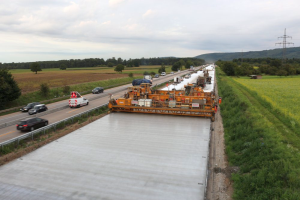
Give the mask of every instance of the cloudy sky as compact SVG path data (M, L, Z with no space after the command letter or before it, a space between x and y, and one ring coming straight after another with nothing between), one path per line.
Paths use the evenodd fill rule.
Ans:
M191 57L210 52L228 52L261 50L279 48L275 43L282 41L277 38L283 35L285 27L288 35L294 37L288 42L293 42L297 48L300 43L300 16L299 12L300 0L168 0L0 0L0 62L22 62L71 59L120 57L124 59L132 58L173 56L182 57Z

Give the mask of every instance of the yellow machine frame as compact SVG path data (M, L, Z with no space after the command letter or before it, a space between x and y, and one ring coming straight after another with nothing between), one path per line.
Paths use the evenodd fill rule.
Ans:
M212 118L211 119L213 122L215 118L215 105L216 105L214 93L212 92L204 92L202 88L191 84L186 86L186 90L182 90L178 91L174 90L170 91L156 90L151 90L149 83L143 83L139 86L135 86L129 87L123 98L116 99L110 99L109 103L109 107L111 112L122 112L145 113L175 115L195 116Z

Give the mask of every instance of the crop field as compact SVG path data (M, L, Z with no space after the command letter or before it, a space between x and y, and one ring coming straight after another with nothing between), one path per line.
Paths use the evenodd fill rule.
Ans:
M288 77L283 78L277 77L271 76L273 77L264 76L263 79L236 78L233 79L251 90L254 91L265 100L270 103L273 107L288 116L296 120L296 121L300 121L300 106L299 102L300 96L299 90L300 82L300 76Z
M113 68L104 67L82 68L69 68L66 70L61 70L57 68L47 69L43 69L36 74L28 69L22 69L10 70L22 91L22 93L26 93L38 90L42 83L47 83L51 88L56 87L61 87L67 85L79 84L83 83L120 78L128 77L128 73L132 73L136 76L141 76L145 71L158 73L160 66L156 65L150 66L144 66L127 68L121 73L115 72ZM167 72L171 71L171 67L166 65L166 70Z

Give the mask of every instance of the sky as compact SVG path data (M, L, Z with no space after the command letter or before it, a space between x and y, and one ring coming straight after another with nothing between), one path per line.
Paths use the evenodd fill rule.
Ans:
M15 62L28 62L69 59L100 58L107 59L112 57L125 59L134 58L165 57L169 56L182 57L193 57L201 54L217 52L242 52L281 48L281 46L274 43L283 42L279 37L284 35L285 27L287 35L293 37L286 40L293 43L296 48L300 43L300 16L299 12L300 0L173 0L46 0L0 0L0 62L4 63Z

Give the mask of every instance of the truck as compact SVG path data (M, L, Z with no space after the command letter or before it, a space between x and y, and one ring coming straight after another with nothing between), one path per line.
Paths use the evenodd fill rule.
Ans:
M90 104L89 103L89 101L78 93L77 91L72 91L70 95L69 103L69 107L71 108L80 107L86 105Z
M174 83L180 83L181 81L181 77L179 76L175 77L174 78Z
M144 79L151 80L152 80L152 76L150 75L144 75Z

